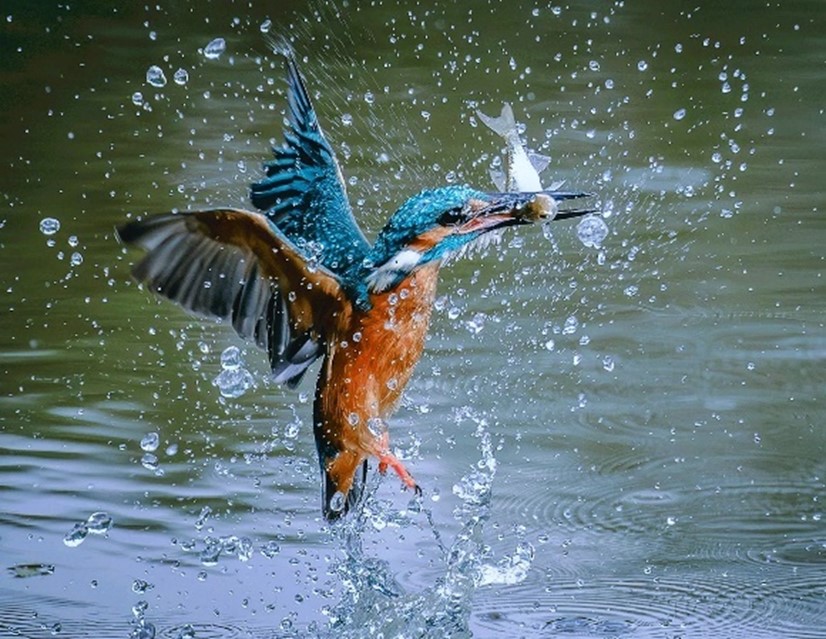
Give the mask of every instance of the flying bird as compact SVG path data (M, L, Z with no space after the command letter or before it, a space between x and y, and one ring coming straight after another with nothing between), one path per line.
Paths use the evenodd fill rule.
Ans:
M322 132L303 77L291 49L284 49L288 102L288 122L282 146L273 149L274 158L264 163L265 176L251 186L250 199L255 211L227 208L164 213L128 222L116 230L121 241L147 251L132 269L135 280L192 312L229 321L237 333L267 351L274 380L294 389L316 360L321 359L313 406L313 429L323 481L322 510L328 520L338 519L358 502L366 479L368 458L376 458L380 473L393 469L405 486L421 493L415 480L390 448L387 421L395 409L422 353L440 270L445 261L483 243L505 227L572 218L592 211L560 208L560 202L585 197L588 193L555 191L493 193L457 185L424 190L400 205L371 244L356 222L333 149Z

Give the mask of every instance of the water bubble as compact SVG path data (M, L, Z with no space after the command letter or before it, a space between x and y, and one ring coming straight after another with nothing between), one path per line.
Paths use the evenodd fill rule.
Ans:
M176 84L181 85L185 85L189 79L189 75L187 70L182 68L178 68L175 72L173 76L173 80Z
M132 103L136 106L140 106L144 104L144 97L142 93L138 91L133 93L131 97Z
M167 80L163 70L158 65L151 65L146 72L146 81L151 85L158 88L164 87L167 83Z
M614 358L607 354L602 361L603 369L609 372L613 371L615 366Z
M589 68L591 71L598 72L600 69L600 64L599 62L595 60L591 60L589 63Z
M353 122L353 118L351 114L347 113L345 113L340 116L341 121L344 126L351 126Z
M685 118L687 112L685 108L681 108L674 112L673 117L677 121L681 120Z
M261 549L261 554L267 558L272 558L276 556L280 551L280 546L277 542L273 541L268 541Z
M226 41L222 38L218 37L209 42L204 49L204 56L209 59L217 59L226 51Z
M352 426L354 427L359 423L360 419L358 414L354 412L353 412L348 415L348 423Z
M195 639L196 637L195 628L190 624L185 624L179 631L177 635L176 634L176 639Z
M581 220L577 226L576 230L578 238L585 247L598 248L608 235L609 229L601 216L597 215L589 215Z
M70 258L70 262L71 266L80 266L83 262L83 255L79 252L73 252Z
M630 285L624 289L624 294L629 297L634 297L638 294L639 290L639 287L635 285Z
M140 443L141 449L146 452L154 452L159 446L160 440L158 432L150 432L144 436Z
M642 60L638 61L637 66L638 70L642 72L647 70L648 68L648 62L645 60Z
M261 33L267 33L271 30L272 26L272 21L269 19L267 19L263 22L262 22L259 28Z
M207 518L211 515L212 511L211 507L208 506L204 506L201 511L195 523L196 530L201 530L205 524Z
M86 538L89 532L85 523L76 523L73 527L64 537L63 542L66 546L71 548L79 546Z
M103 535L109 531L113 524L113 519L107 512L99 511L89 515L85 524L89 533L97 535Z
M549 339L551 340L546 341L545 346L544 344L546 350L550 351L554 351L555 347L555 342L553 339Z
M48 217L41 220L39 226L41 233L48 236L53 235L59 231L60 227L60 222L56 218Z

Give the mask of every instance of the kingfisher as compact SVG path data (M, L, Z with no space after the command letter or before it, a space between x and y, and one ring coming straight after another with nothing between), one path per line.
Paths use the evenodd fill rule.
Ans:
M322 510L326 520L336 520L357 504L365 485L369 458L376 458L381 475L392 468L405 486L421 494L419 486L390 448L387 424L422 353L434 301L440 268L445 262L487 242L506 227L573 218L594 211L559 207L560 203L590 195L576 191L488 192L467 186L451 185L424 190L404 202L370 243L358 225L347 197L344 179L333 150L322 130L292 49L283 48L287 85L287 117L282 145L273 149L274 157L263 165L265 176L251 185L250 200L257 212L227 207L156 214L126 223L116 230L121 242L146 250L132 269L135 280L193 313L226 320L240 336L267 351L274 381L294 389L314 362L321 358L313 404L313 430L322 477Z

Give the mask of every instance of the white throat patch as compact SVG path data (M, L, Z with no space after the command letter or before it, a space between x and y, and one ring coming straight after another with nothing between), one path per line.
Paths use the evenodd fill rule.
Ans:
M367 277L368 287L374 292L379 293L385 291L395 283L398 279L410 274L419 263L422 257L422 254L411 249L404 249L378 268L371 274Z

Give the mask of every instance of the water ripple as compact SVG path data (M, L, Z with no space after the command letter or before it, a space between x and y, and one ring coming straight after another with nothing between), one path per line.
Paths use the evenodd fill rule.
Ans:
M535 585L508 589L507 597L492 589L477 596L471 626L479 636L553 636L560 635L598 637L671 638L677 636L704 637L821 637L826 617L826 585L822 580L807 583L791 582L778 588L776 581L754 584L724 576L715 579L703 577L673 579L627 580L598 579L554 583L543 591Z

